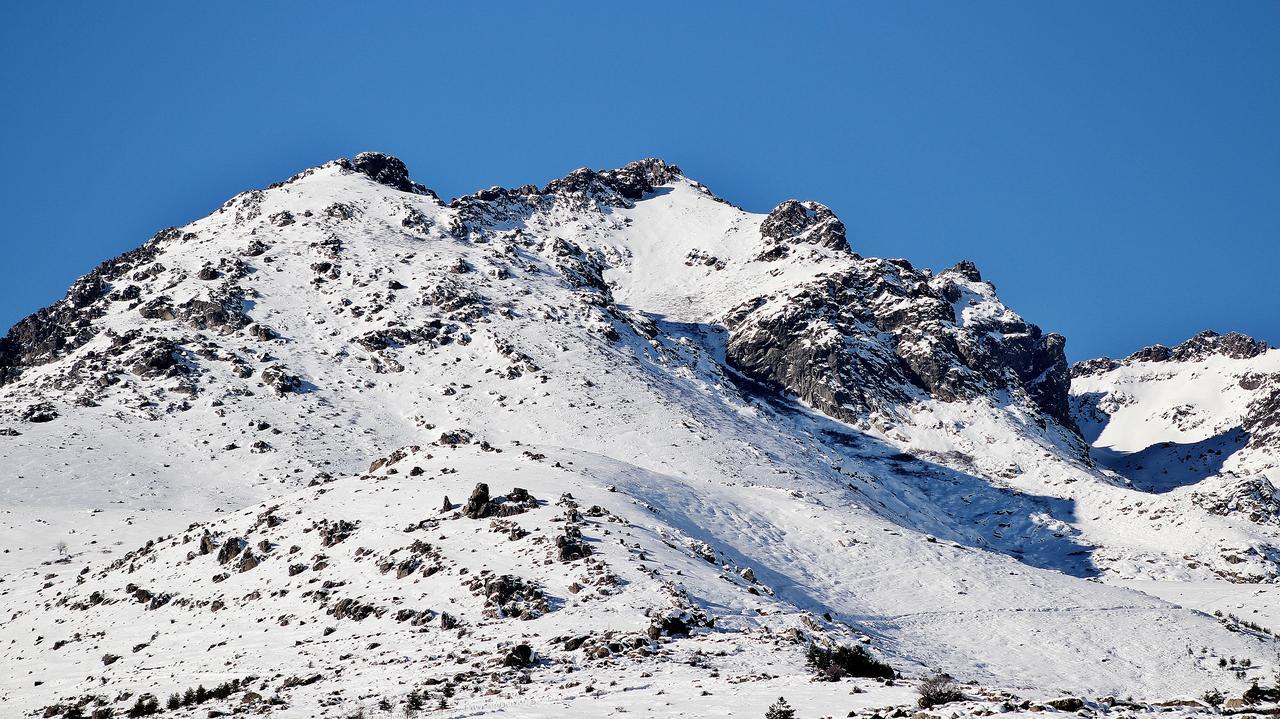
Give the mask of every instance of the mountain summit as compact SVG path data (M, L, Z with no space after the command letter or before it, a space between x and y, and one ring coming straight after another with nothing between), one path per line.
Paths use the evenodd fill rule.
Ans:
M653 716L753 710L782 693L831 714L915 701L899 681L939 670L975 683L967 712L1001 711L1014 692L1048 699L1062 691L1164 700L1269 677L1269 640L1259 625L1166 602L1152 586L1259 586L1278 577L1272 444L1257 444L1277 426L1244 405L1268 404L1280 354L1260 343L1203 336L1187 351L1067 366L1064 339L1021 318L970 261L936 273L903 260L862 257L841 220L822 203L787 199L767 214L746 213L657 158L610 170L579 169L542 187L494 188L444 202L391 156L366 152L236 196L207 217L157 236L79 279L61 301L17 323L0 342L0 586L1 697L23 714L66 715L179 695L175 715L206 716L210 701L280 716L348 716L360 708L389 715L428 701L444 716L502 711L513 716L601 716L619 707ZM1147 444L1205 435L1224 462L1182 462L1177 482L1133 466ZM1135 372L1148 384L1175 377L1207 418L1182 434L1136 429L1178 410L1131 389ZM1210 366L1250 396L1219 413L1201 369ZM222 686L222 696L186 703L186 688ZM833 682L864 673L859 701ZM1229 434L1237 415L1248 440Z

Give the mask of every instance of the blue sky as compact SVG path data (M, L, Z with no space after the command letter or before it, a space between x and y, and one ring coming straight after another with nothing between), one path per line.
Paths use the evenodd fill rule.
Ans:
M1280 342L1275 280L1280 251L1280 2L1119 2L1115 3L936 2L476 3L22 3L9 6L0 33L0 145L7 168L0 175L0 327L58 298L75 277L164 228L204 216L236 192L282 179L304 167L371 148L398 155L419 180L448 197L495 184L541 183L579 166L608 167L649 155L664 157L739 206L763 212L787 197L822 200L843 217L855 250L938 268L972 258L1023 316L1067 337L1069 356L1122 355L1151 342L1175 343L1201 329L1238 330Z

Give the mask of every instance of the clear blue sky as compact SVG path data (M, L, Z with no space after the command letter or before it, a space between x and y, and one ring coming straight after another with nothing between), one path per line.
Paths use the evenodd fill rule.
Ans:
M0 31L0 146L6 167L0 177L0 327L60 297L73 278L164 228L204 216L237 191L269 184L308 166L370 148L399 155L418 179L447 197L495 184L541 183L579 166L607 167L652 154L675 162L730 201L760 212L791 196L823 201L844 218L855 250L938 268L971 257L1024 317L1068 336L1071 358L1125 354L1147 343L1174 343L1203 328L1238 330L1280 342L1276 279L1280 250L1280 3L1276 2L898 2L672 3L29 2L9 4Z

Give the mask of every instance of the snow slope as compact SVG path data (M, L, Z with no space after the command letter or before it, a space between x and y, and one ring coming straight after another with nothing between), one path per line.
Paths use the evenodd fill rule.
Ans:
M1076 365L1072 387L1073 413L1098 462L1144 491L1188 496L1213 512L1245 517L1262 525L1274 525L1278 507L1275 486L1280 477L1276 462L1280 407L1280 351L1243 335L1205 332L1172 349L1154 345L1120 361L1101 359Z
M1063 691L1157 699L1239 688L1271 671L1268 635L1119 585L1144 581L1268 581L1276 576L1275 527L1186 491L1157 491L1098 466L1073 425L1082 397L1104 390L1075 377L1070 416L1061 339L1021 320L968 262L936 274L902 261L859 257L826 207L788 200L766 216L743 212L658 160L603 173L579 170L545 188L491 189L444 204L391 157L365 155L311 169L275 187L241 194L208 217L168 232L77 283L63 302L19 324L0 345L0 572L1 699L24 714L74 702L125 707L136 696L253 677L250 705L280 716L336 716L417 690L445 703L440 715L584 716L608 696L661 717L691 710L705 691L724 698L721 709L759 713L758 699L785 690L811 704L856 709L904 697L877 683L866 701L849 703L847 684L809 684L806 644L861 644L909 676L940 668L962 679L1047 697ZM1146 448L1138 438L1083 422L1084 438L1118 453ZM480 482L521 513L496 517L463 505ZM1250 668L1218 666L1227 656L1253 658Z

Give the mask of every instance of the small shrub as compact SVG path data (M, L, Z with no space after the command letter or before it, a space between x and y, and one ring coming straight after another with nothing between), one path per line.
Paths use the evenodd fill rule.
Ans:
M1280 685L1270 688L1260 687L1256 678L1250 687L1241 695L1247 704L1254 704L1266 702L1280 702Z
M405 715L413 717L425 707L424 701L420 693L415 689L408 694L405 701Z
M822 677L829 681L837 681L845 677L863 677L891 679L895 676L894 670L888 665L873 658L859 645L839 645L832 648L821 647L811 643L807 653L808 663L819 671Z
M201 685L194 688L188 687L184 692L171 694L166 703L167 709L171 711L181 708L194 706L210 700L224 700L245 688L247 681L237 678L219 684L210 690Z
M922 708L929 708L940 705L965 700L964 695L951 677L944 673L938 673L923 680L917 688L919 696L918 705Z
M127 716L131 718L143 717L153 715L159 712L159 705L157 700L152 695L143 695L138 697L135 703L128 711Z
M1205 703L1216 709L1224 703L1225 698L1222 692L1216 689L1206 692L1202 697Z
M769 707L764 716L764 719L795 719L795 711L789 704L784 697L780 697L775 703Z

